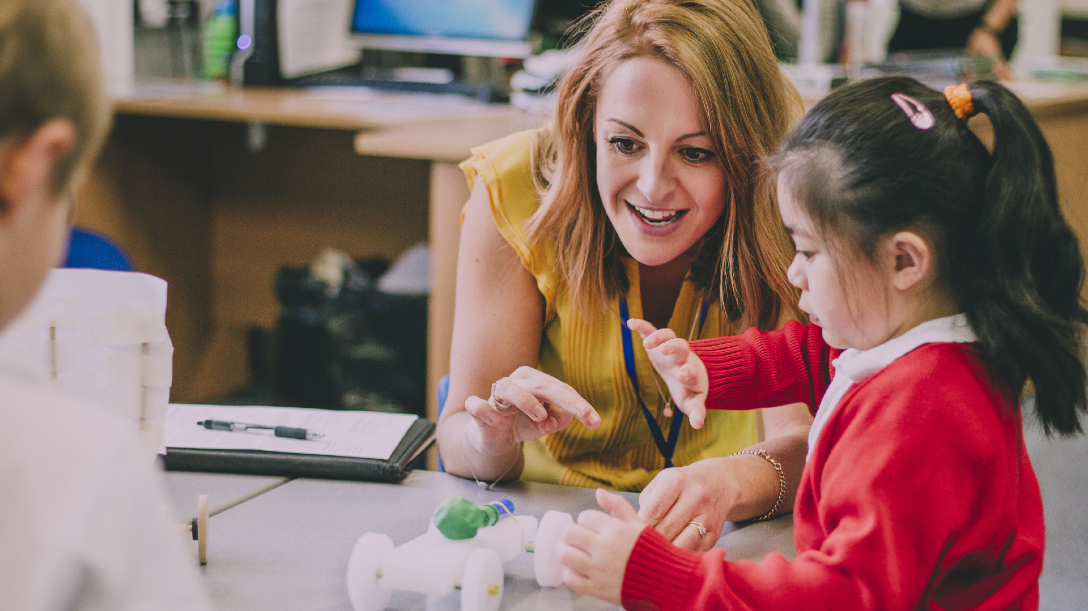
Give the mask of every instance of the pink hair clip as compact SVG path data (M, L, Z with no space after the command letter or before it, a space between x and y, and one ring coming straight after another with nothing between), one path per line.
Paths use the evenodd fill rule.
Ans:
M916 128L923 130L931 129L935 124L935 119L933 114L921 103L912 97L901 93L895 93L891 95L892 100L902 109Z

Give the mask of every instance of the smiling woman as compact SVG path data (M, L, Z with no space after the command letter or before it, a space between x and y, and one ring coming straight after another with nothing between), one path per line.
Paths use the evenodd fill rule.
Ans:
M773 408L764 414L765 441L760 442L757 414L715 413L699 429L682 424L643 350L623 323L629 317L644 318L688 338L736 334L751 326L772 330L796 316L796 294L785 277L791 251L777 214L768 175L759 168L763 157L774 151L800 111L800 97L780 72L761 19L748 0L614 0L586 18L577 58L560 83L555 122L549 129L519 133L481 147L461 166L474 188L465 209L459 258L449 394L439 425L439 449L448 472L484 480L518 478L643 492L644 519L689 548L712 546L725 520L751 519L788 504L803 461L809 417L802 405ZM775 461L784 467L791 488L783 495ZM775 462L753 453L725 458L746 447L764 450Z

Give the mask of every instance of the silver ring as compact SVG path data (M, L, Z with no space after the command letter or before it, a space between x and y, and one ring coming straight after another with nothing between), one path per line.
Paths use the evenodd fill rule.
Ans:
M700 539L704 539L708 531L706 527L701 523L695 520L687 522L689 526L693 526L697 529Z
M495 396L496 390L497 382L493 382L491 389L491 395L488 402L498 409L502 410L506 410L514 406L512 404L506 401L500 399Z

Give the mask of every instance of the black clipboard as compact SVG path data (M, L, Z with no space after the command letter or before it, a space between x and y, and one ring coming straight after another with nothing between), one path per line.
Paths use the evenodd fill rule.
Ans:
M407 476L423 453L435 440L436 423L420 417L412 424L388 460L250 450L228 450L167 447L162 461L167 471L188 471L362 481L399 482Z

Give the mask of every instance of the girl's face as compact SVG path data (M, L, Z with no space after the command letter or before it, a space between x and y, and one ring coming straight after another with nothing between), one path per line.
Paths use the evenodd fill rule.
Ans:
M864 259L841 253L829 253L828 244L815 230L815 226L808 214L797 204L780 176L777 189L779 209L785 226L795 245L795 256L787 272L788 281L801 290L799 309L808 314L812 322L822 328L824 341L833 347L841 349L851 348L865 350L883 343L896 334L892 327L885 281L874 266Z
M617 64L604 79L597 99L594 134L596 146L597 184L606 213L628 253L643 265L656 266L670 262L689 250L707 233L722 214L726 195L726 176L716 156L692 87L686 77L674 67L660 60L647 58L632 58Z

